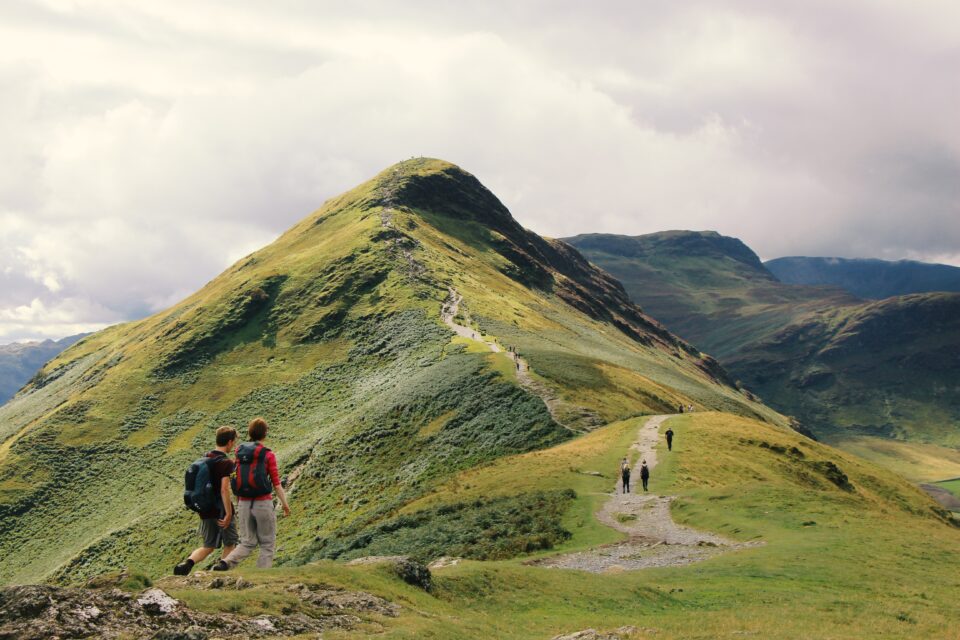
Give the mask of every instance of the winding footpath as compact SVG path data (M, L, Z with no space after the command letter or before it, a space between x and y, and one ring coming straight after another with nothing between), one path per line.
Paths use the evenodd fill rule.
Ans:
M548 386L532 376L529 364L525 359L514 353L510 353L514 361L518 366L516 370L517 379L522 388L542 399L554 421L570 431L580 432L567 425L561 418L561 408L564 404ZM492 340L486 340L473 329L456 323L454 319L459 311L459 307L463 299L457 291L451 288L447 299L441 309L441 317L444 323L458 335L484 344L491 352L498 353L504 352L501 346Z
M534 562L539 566L581 570L597 573L648 568L687 565L731 550L759 546L762 542L738 543L717 535L682 526L674 522L670 513L670 504L675 497L643 492L640 477L641 462L645 459L651 472L651 482L655 484L657 459L656 447L660 427L671 415L660 415L646 419L630 449L638 453L637 460L631 474L631 490L637 493L622 494L622 484L618 476L615 492L596 515L598 521L629 536L625 541L578 552L550 557Z
M631 493L623 494L619 472L614 492L596 515L599 522L629 536L623 541L578 552L558 555L530 562L543 567L581 570L595 573L686 565L732 550L760 546L763 542L739 543L714 534L679 525L671 518L670 505L675 497L643 492L640 477L641 462L645 459L651 472L651 482L656 483L657 449L660 427L671 415L661 415L648 418L639 429L636 441L630 447L638 454L631 475ZM494 340L486 339L473 329L455 322L463 297L451 288L441 310L442 321L459 336L484 344L493 354L505 351ZM517 375L520 385L528 391L542 398L554 420L559 424L573 431L559 419L559 409L562 403L549 388L531 375L528 363L516 354L511 354L518 365Z

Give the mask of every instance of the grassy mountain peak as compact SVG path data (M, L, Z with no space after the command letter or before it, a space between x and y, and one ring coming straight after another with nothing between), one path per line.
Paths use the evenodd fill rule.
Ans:
M470 174L439 160L415 159L400 163L327 203L268 246L238 261L194 294L163 313L92 334L50 362L18 396L0 409L0 552L7 559L0 568L0 582L47 578L69 581L135 562L153 572L164 570L192 544L191 516L178 504L184 467L210 446L213 430L222 423L243 427L252 416L263 415L271 424L270 446L276 450L296 504L279 561L294 564L343 554L344 545L368 539L400 509L455 473L501 457L551 446L600 425L631 416L669 411L681 403L730 412L785 426L787 420L734 387L716 361L671 334L630 302L622 286L563 242L542 238L520 227L502 204ZM483 342L455 335L441 320L441 309L453 294L462 299L456 320L488 341L517 348L530 368L530 383L522 385L510 355L491 352ZM483 549L494 558L557 542L517 526ZM485 506L493 512L526 507L509 502ZM443 509L416 515L423 522L445 517ZM66 460L78 471L65 475L58 472Z

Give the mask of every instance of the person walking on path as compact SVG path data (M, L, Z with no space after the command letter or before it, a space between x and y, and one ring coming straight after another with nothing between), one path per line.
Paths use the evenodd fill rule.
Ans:
M668 451L672 451L672 444L674 433L669 427L665 433L665 435L668 448Z
M643 491L646 492L648 491L648 483L650 475L649 467L647 465L646 460L643 460L641 466L640 473L642 484Z
M286 517L290 515L290 510L284 490L281 485L275 453L262 445L269 428L264 418L256 418L249 423L248 430L250 441L237 448L237 475L234 482L234 491L239 497L239 513L242 524L240 545L230 554L212 568L216 571L226 571L234 567L251 554L254 548L260 547L257 568L268 568L272 566L276 543L276 514L272 495L275 491Z
M680 405L678 405L678 413L680 414L684 413L684 408L682 404Z
M627 458L625 457L622 462L620 468L623 491L623 494L630 493L630 474L631 476L630 466Z
M236 522L231 496L230 481L235 466L229 455L236 443L237 433L233 427L221 426L216 431L215 439L216 447L205 455L210 473L210 485L216 493L216 502L210 511L200 513L200 522L198 534L202 540L202 546L194 550L189 557L175 566L173 571L175 575L184 576L189 574L195 565L208 557L222 544L223 548L221 558L227 557L234 549L239 541Z

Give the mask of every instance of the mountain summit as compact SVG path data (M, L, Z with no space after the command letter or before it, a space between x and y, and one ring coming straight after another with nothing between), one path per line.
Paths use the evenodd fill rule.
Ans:
M49 578L71 581L131 562L160 573L184 556L192 521L180 504L183 468L208 446L218 424L242 426L259 414L271 423L271 438L298 509L288 522L281 564L368 554L369 532L458 472L509 455L547 447L623 417L672 411L680 404L727 411L784 425L787 420L737 389L717 362L667 331L630 302L622 286L563 242L542 238L520 227L500 201L467 172L440 160L416 159L394 165L367 182L331 200L266 247L242 259L190 297L162 313L92 334L51 362L0 413L0 582ZM492 546L479 545L471 552L499 558L553 544L553 534L518 527ZM427 527L437 513L415 514ZM449 553L452 541L434 547ZM67 460L72 473L58 472ZM521 508L511 503L489 509ZM567 500L553 493L543 500Z

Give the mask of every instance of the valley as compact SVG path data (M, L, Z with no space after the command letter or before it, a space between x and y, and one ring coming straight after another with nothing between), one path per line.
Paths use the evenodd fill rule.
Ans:
M960 436L960 294L945 292L906 295L874 301L863 300L837 287L781 284L744 243L712 232L671 231L636 237L587 235L569 239L585 256L621 280L635 302L681 336L716 356L741 384L820 439L858 453L918 481L954 477Z

